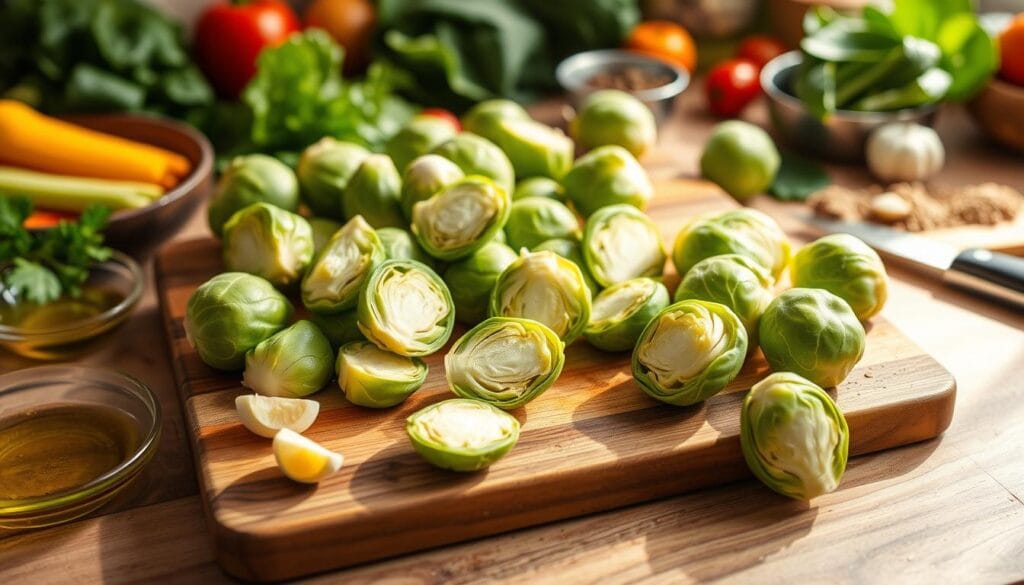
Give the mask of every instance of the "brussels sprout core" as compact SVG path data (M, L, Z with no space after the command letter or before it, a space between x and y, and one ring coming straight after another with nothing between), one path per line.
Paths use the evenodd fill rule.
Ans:
M388 260L381 264L368 279L359 299L358 312L359 328L367 338L383 349L405 356L419 356L433 353L447 342L454 324L454 309L449 291L438 275L421 263L409 260Z
M362 406L374 408L384 408L397 405L422 386L428 372L427 366L420 359L402 356L382 350L370 342L357 341L346 345L339 351L336 367L338 384L350 402Z
M315 312L338 313L355 306L362 283L375 266L385 259L385 253L381 242L371 226L360 216L356 216L335 233L314 261L302 282L302 299L306 307Z
M518 440L520 425L514 417L494 407L479 401L463 399L451 399L424 408L407 419L406 430L415 450L430 463L438 467L455 471L474 471L487 467L508 453Z
M510 204L509 195L493 182L483 177L470 176L452 185L430 199L416 204L413 208L412 230L422 246L430 255L443 260L455 260L469 255L489 241L501 230L508 218Z
M605 287L634 278L645 276L659 276L663 273L666 257L661 237L656 225L643 213L630 205L614 205L597 210L587 221L583 239L583 252L589 271L597 282Z
M549 327L568 344L582 332L589 319L591 308L591 294L580 270L574 263L551 252L543 251L523 254L504 271L495 284L491 297L490 314L494 316L518 317L535 320Z

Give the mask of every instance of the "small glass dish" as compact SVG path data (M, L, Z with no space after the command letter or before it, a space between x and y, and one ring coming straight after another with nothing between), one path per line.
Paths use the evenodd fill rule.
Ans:
M56 408L115 410L126 425L133 425L133 444L125 447L122 461L97 477L75 487L39 496L19 499L7 499L11 492L0 484L0 528L16 530L49 526L74 520L95 510L110 500L135 478L155 453L161 433L161 406L148 386L132 377L112 371L78 366L43 366L16 371L0 376L0 430L11 428L14 423ZM15 450L13 445L0 445L0 465L6 449ZM78 435L69 434L67 441L73 441Z
M121 324L130 314L140 299L144 288L144 277L141 267L128 255L115 251L109 259L93 267L80 299L60 299L49 305L19 308L10 292L0 289L0 345L20 355L38 360L58 360L70 358L83 350L87 342ZM50 311L50 315L45 316L46 322L30 327L12 324L16 321L23 323L30 318L26 311L33 311L35 316L41 316L44 311ZM102 310L91 308L86 297L91 294L103 294Z

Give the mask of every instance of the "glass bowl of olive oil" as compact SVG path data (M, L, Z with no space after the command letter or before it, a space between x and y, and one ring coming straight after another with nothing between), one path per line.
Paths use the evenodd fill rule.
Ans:
M0 375L0 528L19 529L44 527L76 519L100 507L129 485L152 457L159 441L161 425L161 408L149 387L132 377L106 369L57 365L31 368Z
M92 339L111 330L126 320L140 299L144 286L144 277L141 267L128 255L115 251L109 259L92 267L88 280L82 286L81 294L75 297L66 296L47 304L37 304L19 299L9 290L0 288L0 345L20 355L39 360L63 360L80 353Z

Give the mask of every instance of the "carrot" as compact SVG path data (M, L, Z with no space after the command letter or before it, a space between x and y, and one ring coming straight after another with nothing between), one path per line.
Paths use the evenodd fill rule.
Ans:
M77 218L79 214L73 213L52 211L40 209L36 209L23 221L23 226L28 229L44 229L53 227L59 224L61 220L66 220L70 221Z

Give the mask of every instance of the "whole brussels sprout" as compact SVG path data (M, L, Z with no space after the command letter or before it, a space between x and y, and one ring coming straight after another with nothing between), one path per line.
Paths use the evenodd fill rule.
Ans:
M876 252L861 240L849 234L831 234L802 247L794 256L791 268L793 286L805 288L821 288L833 293L846 301L860 320L865 321L879 312L887 299L888 278L884 265Z
M568 207L553 199L534 197L512 202L510 213L504 229L509 245L514 249L531 248L547 240L556 238L575 239L579 238L579 223L576 216Z
M341 228L343 224L332 219L320 217L315 217L307 219L312 231L314 255L318 254L322 250L333 235Z
M305 319L300 321L262 341L246 354L242 384L260 395L299 398L317 392L327 384L333 372L334 353L329 341L315 325Z
M602 207L618 204L627 204L643 210L653 195L653 187L644 169L628 151L621 147L612 145L596 148L578 159L562 181L566 196L580 214L586 217Z
M748 335L749 349L756 347L758 338L758 324L761 316L773 298L774 281L766 268L747 257L736 254L725 254L704 259L690 269L680 283L675 293L674 302L692 299L714 302L727 306L733 311L743 324Z
M217 237L221 236L224 225L233 214L253 203L264 202L292 212L297 211L299 204L299 188L295 173L289 167L272 157L260 154L234 157L218 182L208 206L208 221L210 229Z
M325 137L305 149L300 158L296 170L303 200L315 215L322 216L338 220L344 219L344 211L342 205L342 197L344 189L363 161L371 152L356 143L342 142L330 137Z
M404 170L411 161L420 156L430 152L434 148L457 134L457 130L450 122L435 116L425 115L417 115L387 141L384 152L393 160L396 167L400 170Z
M372 408L387 408L401 403L423 385L428 373L428 366L419 358L402 356L382 350L372 343L364 341L356 341L343 346L338 353L336 368L338 383L349 402L361 406Z
M728 307L716 303L694 300L687 300L670 305L653 318L643 331L632 354L632 373L642 390L653 398L674 405L685 406L704 401L724 389L739 373L747 353L748 342L746 332L739 320Z
M469 176L444 189L431 199L417 203L413 209L412 232L426 252L437 259L449 261L466 257L494 238L502 229L507 221L511 205L508 193L491 180L481 176Z
M489 316L515 317L535 320L549 327L567 344L580 335L589 320L592 300L590 291L579 268L573 262L548 251L538 252L523 252L499 277L491 294Z
M341 313L331 314L310 313L310 321L319 328L331 344L332 349L336 351L348 343L366 339L358 327L358 317L356 309L351 309Z
M565 198L564 188L555 180L547 177L532 177L518 182L512 196L513 201L534 197L542 197L564 202Z
M517 258L517 254L507 245L491 241L472 254L449 265L443 274L443 278L449 289L456 312L456 320L464 324L473 325L486 318L490 296L499 275Z
M507 154L517 177L546 177L558 179L564 176L572 166L575 152L575 146L572 140L561 131L531 119L518 120L507 119L498 121L492 133L484 136L496 144Z
M548 251L552 252L574 263L580 270L585 282L592 293L592 297L600 292L601 287L594 279L591 275L584 259L581 245L578 240L562 239L549 239L534 247L531 251L535 252Z
M328 314L339 313L352 308L356 305L360 288L368 275L381 262L385 260L385 253L382 243L373 228L360 216L356 216L333 235L324 248L314 259L301 284L302 303L311 311Z
M515 181L515 174L511 163L506 154L494 143L478 135L468 132L463 132L436 147L433 152L453 162L467 175L480 175L490 178L507 193L511 194Z
M246 353L262 341L284 328L291 317L293 308L289 301L266 280L246 273L230 272L217 275L198 287L192 294L187 303L184 330L189 343L195 348L203 362L212 367L223 370L237 370L243 366Z
M618 145L628 150L634 157L640 157L656 143L657 137L656 123L653 113L644 103L628 93L618 90L602 90L590 94L585 100L580 110L570 125L570 132L574 140L587 151L605 145Z
M407 419L406 430L414 449L428 462L439 468L462 472L476 471L489 466L507 454L518 441L520 423L509 414L479 400L449 399L429 406L415 413Z
M314 246L312 228L303 217L265 203L255 203L235 213L224 226L222 254L225 268L229 271L250 273L263 278L280 287L290 286L299 280L312 259Z
M379 265L367 279L359 296L358 313L358 325L363 334L382 349L404 356L423 356L435 352L447 342L453 329L455 312L448 288L437 274L424 264L410 260L387 260Z
M458 396L482 401L505 410L511 410L524 405L541 394L558 379L564 364L564 344L552 330L540 323L527 319L492 317L482 322L457 340L445 357L445 370L449 387Z
M510 120L531 120L530 116L526 109L516 102L505 99L490 99L478 103L471 108L463 115L461 122L464 130L485 137L496 132L501 121Z
M669 293L663 284L650 278L634 278L614 285L604 290L594 299L590 320L583 333L586 340L592 345L604 351L615 352L633 349L643 330L652 319L670 304Z
M412 209L415 204L429 199L446 187L462 179L465 175L457 165L446 158L433 154L426 154L415 159L406 167L403 177L401 203L403 212L406 218L412 220Z
M839 485L847 464L849 445L849 430L844 416L830 397L818 386L794 373L777 371L754 385L744 400L741 412L741 447L748 466L755 476L777 493L799 500L809 500L817 496L834 491Z
M705 144L700 163L702 176L716 184L736 199L742 201L768 189L773 184L781 163L781 157L772 139L762 128L741 120L728 120L717 125Z
M589 272L600 285L608 286L639 277L657 277L663 274L667 257L659 229L648 216L630 205L621 204L601 208L593 213L586 222L582 242L583 255Z
M699 216L684 225L676 237L673 249L673 261L679 274L683 277L697 263L706 258L718 255L734 253L751 258L769 270L773 278L778 279L788 264L791 252L789 240L775 221L761 212L746 208Z
M772 370L794 372L823 387L832 387L843 381L863 355L865 344L865 331L854 313L843 299L823 289L794 288L784 292L769 304L762 316L759 325L760 346Z
M407 230L393 227L386 227L375 230L383 245L387 259L404 259L415 260L433 268L435 260L426 253Z
M362 216L372 227L403 227L407 225L401 207L401 179L394 164L387 155L372 154L365 159L351 178L343 191L342 199L344 212L347 218Z

